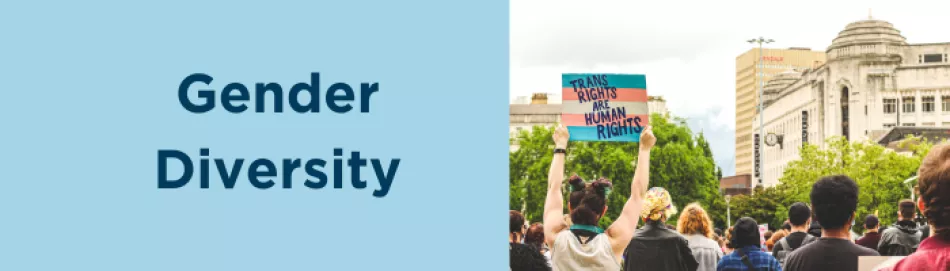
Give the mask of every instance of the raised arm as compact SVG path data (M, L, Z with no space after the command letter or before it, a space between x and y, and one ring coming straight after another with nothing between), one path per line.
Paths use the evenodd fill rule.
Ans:
M615 254L622 254L632 237L635 230L642 207L643 202L643 197L647 190L649 183L649 174L650 152L656 140L649 125L641 134L640 140L639 151L636 167L633 179L631 183L631 193L630 197L625 203L620 215L606 231Z
M549 246L553 244L557 233L565 229L566 225L563 219L563 196L561 192L561 187L564 177L564 165L567 154L561 153L555 153L552 160L549 172L548 181L548 190L544 206L543 223L545 241ZM553 136L556 149L566 149L569 137L569 134L566 127L561 126L555 129Z

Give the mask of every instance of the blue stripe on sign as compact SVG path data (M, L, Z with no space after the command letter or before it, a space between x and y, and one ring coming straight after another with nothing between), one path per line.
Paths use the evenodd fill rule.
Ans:
M587 83L587 78L590 76L595 76L606 75L607 83L608 86L619 88L623 88L646 89L645 76L640 74L562 74L562 87L573 87L572 80L579 79L583 79L586 87Z
M598 128L595 126L567 126L570 136L569 141L607 141L630 142L639 142L640 137L640 133L630 133L617 136L612 136L609 138L604 138L598 139ZM604 135L608 134L605 130Z

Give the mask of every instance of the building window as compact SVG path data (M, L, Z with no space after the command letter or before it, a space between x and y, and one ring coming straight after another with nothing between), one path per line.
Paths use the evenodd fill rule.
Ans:
M934 110L935 102L935 98L932 96L924 96L926 97L922 97L922 111L925 112L933 112Z
M887 123L883 124L883 127L886 128L892 128L896 126L896 124L892 123Z
M916 126L915 123L905 123L901 126L910 127L912 127Z
M950 96L942 96L942 111L945 112L950 112Z
M934 127L935 125L935 123L933 122L926 122L921 124L923 125L921 126L928 127Z
M905 113L914 113L915 111L915 97L903 97L902 100L902 108L903 108L902 112Z
M937 63L944 62L944 55L940 54L927 54L923 55L923 62L926 63Z
M841 90L841 95L840 102L841 104L840 108L842 117L841 122L842 135L846 140L850 140L849 129L849 96L850 92L848 87L843 87Z
M892 114L896 112L897 103L897 99L883 99L883 112L886 114Z

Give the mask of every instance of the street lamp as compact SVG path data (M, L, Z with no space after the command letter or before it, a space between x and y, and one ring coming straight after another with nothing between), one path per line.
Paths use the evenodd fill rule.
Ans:
M731 212L730 205L731 195L726 195L725 198L725 200L727 204L727 227L732 224L731 217Z
M903 185L904 183L908 188L910 192L912 200L912 201L916 203L915 193L914 189L914 185L912 183L918 179L918 177L916 176L914 176L903 181Z
M764 119L763 115L764 107L763 91L764 87L764 75L762 63L764 57L762 54L762 45L765 44L774 42L774 39L766 39L760 36L759 38L746 41L752 44L757 43L759 47L757 77L761 76L758 93L759 106L758 107L758 112L760 120L759 134L760 136L759 141L760 146L758 161L760 174L759 172L758 180L759 184L762 184L762 179L764 176L765 167L764 166L764 156L762 153L765 147L764 142Z

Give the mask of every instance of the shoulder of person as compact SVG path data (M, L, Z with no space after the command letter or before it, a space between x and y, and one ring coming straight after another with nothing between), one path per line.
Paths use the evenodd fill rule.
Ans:
M877 250L868 248L857 244L853 244L856 249L860 252L858 256L880 256L880 254Z
M681 234L675 230L670 229L666 228L662 228L659 232L660 232L659 236L665 238L667 238L679 240L683 242L687 242L687 239L685 235Z
M786 239L786 237L784 237L780 239L775 241L773 247L773 253L777 250L784 249L784 247L783 243L787 242Z
M898 261L893 265L888 268L878 270L882 270L895 271L902 270L928 270L925 268L940 268L935 266L935 263L932 262L931 255L926 255L929 253L922 253L918 252L907 256L902 259Z
M803 244L799 247L789 252L787 252L785 261L787 262L798 257L797 255L799 255L807 252L809 250L804 248L806 244Z
M801 249L797 249L795 250L790 252L785 255L784 261L783 270L787 269L788 266L795 264L800 260L798 255L801 254L802 250Z
M721 249L721 247L719 245L719 243L712 239L704 237L702 237L701 242L703 242L708 246L711 248L716 248Z
M802 243L800 246L801 247L805 247L803 246L816 242L814 241L818 241L820 238L809 234L805 234L807 235L803 238Z
M689 246L689 242L686 237L677 233L675 233L673 238L681 245L687 247Z
M881 232L879 233L883 236L884 235L892 234L896 232L901 232L899 231L901 230L896 227L890 227Z
M900 230L895 228L890 228L880 233L880 241L883 242L886 240L889 240L893 238L898 234L899 234Z

